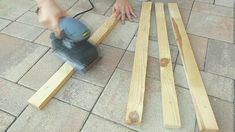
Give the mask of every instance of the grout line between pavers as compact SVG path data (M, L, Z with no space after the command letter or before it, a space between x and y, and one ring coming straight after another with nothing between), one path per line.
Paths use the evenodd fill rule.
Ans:
M193 10L192 10L194 6L195 1L193 1L192 7L190 11L187 23L185 26L185 29L187 33L187 30L190 20Z
M120 62L126 51L126 49L119 61L112 73L110 77L106 83L100 94L97 98L97 99L94 104L92 108L89 113L88 117L85 121L80 130L82 130L84 127L86 123L94 108L98 102L98 101L103 93L107 85L115 72Z
M14 118L14 119L10 124L4 131L4 132L8 132L6 131L14 124L17 119L17 117Z
M58 98L55 97L55 96L51 99L54 99L58 101L66 104L70 106L72 106L76 108L80 109L89 113L91 111L84 109L86 108L83 108L73 104L71 104Z
M44 56L48 53L50 49L48 49L44 52L46 53L44 53L31 65L27 70L16 82L17 85L19 81L32 69Z
M14 84L24 88L30 90L34 92L35 92L37 91L33 89L24 85L20 84L8 79L4 78L0 76L0 80L1 79Z
M93 105L93 106L88 115L88 117L85 121L80 130L81 132L84 127L89 117L92 113L93 110L98 102L98 101L102 95L107 85L111 79L113 75L118 67L118 66L125 54L127 50L124 50L124 51L121 57L120 58L120 59L112 73L110 77L103 88L100 94L97 98L97 99ZM131 38L131 42L130 40L128 47L133 39L134 39L135 35L133 35L132 40Z
M0 111L14 117L14 118L18 117L14 115L7 111L0 108Z
M26 106L15 119L7 128L5 131L5 132L9 131L8 130L16 121L22 114L26 109L29 105L28 103Z
M110 6L103 14L105 16L108 11L112 8L116 1L114 0L112 4Z
M123 124L109 119L99 115L95 113L93 113L90 115L96 116L109 122L111 122L115 124L123 127L133 131L135 132L139 132L138 131L132 128L128 127L130 125L125 126L127 125L123 125Z
M203 67L203 70L201 70L205 72L205 69L208 57L208 52L209 42L209 38L207 41L206 54L204 59L205 59Z
M209 96L220 100L228 103L235 103L235 102L228 101L229 100L222 99L218 97L212 95L206 94ZM175 86L186 90L191 90L189 88L176 84L175 85ZM147 78L155 80L160 81L160 79L147 76ZM117 69L127 72L132 72L127 70L126 70L119 67ZM234 89L235 87L235 79L234 81ZM235 97L234 96L234 101L235 101ZM235 95L235 90L234 93Z

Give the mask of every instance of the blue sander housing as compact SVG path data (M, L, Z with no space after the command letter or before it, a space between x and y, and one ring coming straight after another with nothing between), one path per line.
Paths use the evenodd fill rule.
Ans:
M51 33L50 38L52 43L52 47L57 56L58 56L65 61L69 62L70 64L76 68L79 72L83 73L87 71L94 62L99 59L99 55L97 47L90 43L88 40L90 33L89 29L82 23L78 20L74 18L68 17L65 17L61 18L59 23L59 27L61 31L61 38L56 38L55 33Z

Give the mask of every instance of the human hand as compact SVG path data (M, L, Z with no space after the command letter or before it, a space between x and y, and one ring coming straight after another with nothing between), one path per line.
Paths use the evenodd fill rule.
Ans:
M115 4L113 6L112 13L115 14L115 15L117 19L121 19L122 23L125 23L125 18L127 17L129 21L133 21L133 17L137 17L136 16L133 10L131 5L130 4L128 0L116 0Z
M66 14L64 10L62 10L56 2L55 0L41 0L40 4L39 2L38 4L38 8L39 22L43 24L46 27L54 32L55 32L56 36L59 37L61 36L61 32L59 28L59 19L64 16L66 16Z

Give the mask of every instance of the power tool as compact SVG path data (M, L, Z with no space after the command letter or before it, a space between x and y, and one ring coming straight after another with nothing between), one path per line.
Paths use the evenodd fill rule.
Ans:
M76 19L71 17L62 17L59 22L59 27L61 31L61 37L59 38L55 37L55 33L51 33L50 38L52 43L52 47L54 51L54 53L62 59L68 62L78 70L78 72L85 73L90 67L90 66L100 58L99 55L97 47L88 42L88 39L90 35L90 31L89 30L83 23Z

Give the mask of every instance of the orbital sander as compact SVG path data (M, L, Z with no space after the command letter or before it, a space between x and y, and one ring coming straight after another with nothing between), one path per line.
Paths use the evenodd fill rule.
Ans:
M71 17L62 17L59 22L59 27L61 31L61 37L59 38L55 37L55 33L51 33L50 38L52 43L52 47L54 51L55 54L65 61L69 62L78 72L84 73L100 58L97 47L92 44L88 41L89 35L90 37L90 32L89 30L83 23L76 19Z

